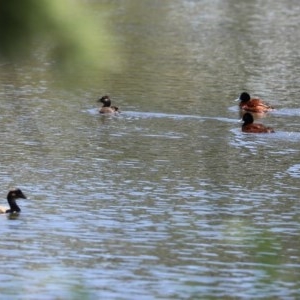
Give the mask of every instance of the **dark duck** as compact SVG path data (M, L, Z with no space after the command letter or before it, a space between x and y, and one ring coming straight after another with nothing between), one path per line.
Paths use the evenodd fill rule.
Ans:
M107 114L118 113L120 112L118 108L119 107L113 106L111 105L111 101L109 96L105 95L106 96L101 97L98 101L102 103L104 105L99 109L99 113L102 114Z
M254 119L251 113L245 113L242 119L244 122L242 126L242 132L249 133L272 133L274 132L273 128L264 126L263 124L253 123L254 121Z
M16 188L12 188L14 189L10 189L7 195L7 199L9 206L9 208L0 206L0 213L17 213L21 211L20 207L17 205L16 200L16 199L23 198L21 199L26 199L26 197L21 190L22 189Z

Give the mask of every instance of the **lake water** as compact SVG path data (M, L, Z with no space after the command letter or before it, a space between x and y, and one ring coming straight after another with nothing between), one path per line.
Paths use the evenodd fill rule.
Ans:
M300 299L300 152L300 115L299 92L300 55L299 24L300 5L298 0L276 1L166 0L162 1L100 1L109 5L106 14L120 48L120 55L127 64L123 73L107 73L85 79L91 82L91 88L55 88L44 64L29 61L25 64L16 66L2 65L0 79L1 169L2 205L9 186L19 186L30 199L17 201L23 210L19 216L0 215L1 238L0 247L0 296L5 299ZM242 134L236 99L245 90L264 99L277 109L256 121L273 127L277 133L268 135ZM100 116L96 98L108 93L122 112L119 116ZM88 5L95 6L96 13L97 3L91 0Z

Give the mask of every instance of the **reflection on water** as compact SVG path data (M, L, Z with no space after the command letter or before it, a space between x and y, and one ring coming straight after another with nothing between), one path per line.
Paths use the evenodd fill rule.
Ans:
M47 299L145 299L226 298L251 299L257 295L265 299L279 298L294 299L299 297L299 162L299 108L295 96L298 92L299 40L294 38L299 30L299 2L248 1L129 1L122 3L110 1L107 10L109 21L114 28L119 42L123 44L121 55L129 61L125 74L92 74L87 80L95 83L94 88L85 91L82 86L66 92L52 86L45 68L32 68L30 64L17 67L2 66L0 97L2 203L9 185L20 186L31 199L20 201L22 213L16 218L0 214L2 232L0 261L6 266L0 273L0 291L4 298ZM242 134L239 112L234 101L243 89L262 97L277 109L258 121L276 128L276 133L271 135ZM96 98L108 93L123 113L117 116L98 115ZM97 12L97 3L90 0L90 4Z
M290 176L297 178L299 178L300 176L300 165L298 164L296 164L288 168L287 172L288 172Z

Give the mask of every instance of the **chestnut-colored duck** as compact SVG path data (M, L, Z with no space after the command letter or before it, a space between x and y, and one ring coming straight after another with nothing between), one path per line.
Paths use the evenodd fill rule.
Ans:
M249 133L274 133L274 132L273 128L264 126L263 124L253 123L254 121L254 119L251 113L245 113L242 119L244 122L242 126L242 132Z
M256 113L264 113L270 111L272 111L274 108L271 106L263 102L261 99L257 98L251 98L249 94L247 92L243 92L237 100L240 100L239 106L242 110L251 112Z

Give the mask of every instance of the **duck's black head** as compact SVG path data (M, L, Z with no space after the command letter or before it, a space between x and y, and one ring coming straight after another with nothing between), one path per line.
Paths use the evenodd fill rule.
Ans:
M240 101L245 103L249 101L251 99L250 95L246 92L245 92L241 93L241 94L239 98Z
M99 102L103 103L103 106L106 107L110 107L111 105L111 101L109 96L107 95L104 96L99 99Z
M254 121L254 119L251 113L245 113L243 116L242 120L244 121L243 126L245 125L252 124Z
M22 189L17 188L13 188L9 190L7 197L7 199L17 199L19 198L26 199L26 197L21 190Z

